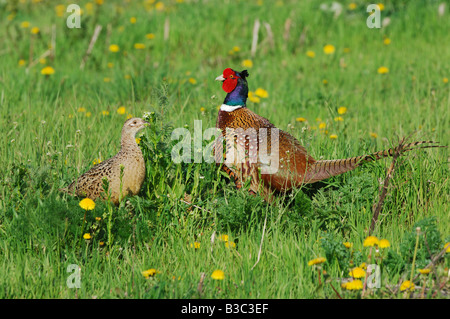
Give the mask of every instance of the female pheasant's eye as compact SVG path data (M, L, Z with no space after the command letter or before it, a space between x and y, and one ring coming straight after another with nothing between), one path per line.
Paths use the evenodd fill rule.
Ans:
M133 124L137 124L137 121L134 121Z

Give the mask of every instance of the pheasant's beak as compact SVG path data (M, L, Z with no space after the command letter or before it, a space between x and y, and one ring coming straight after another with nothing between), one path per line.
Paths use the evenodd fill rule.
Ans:
M221 82L225 81L225 77L224 79L223 74L222 74L214 79L217 81L221 81Z

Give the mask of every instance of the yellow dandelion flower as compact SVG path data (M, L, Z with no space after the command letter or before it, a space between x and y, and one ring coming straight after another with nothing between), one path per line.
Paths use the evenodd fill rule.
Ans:
M126 113L126 108L123 106L122 106L118 108L117 111L118 114L123 115Z
M386 248L390 247L390 242L386 239L381 239L378 244L378 247L381 248Z
M44 58L40 58L42 59L39 59L39 63L42 64L46 64L47 62L48 61Z
M361 280L352 280L352 281L342 284L341 287L347 290L359 290L363 289L363 284Z
M77 112L82 113L86 112L86 108L82 107L81 107L79 108L78 108Z
M355 10L357 8L357 4L355 3L350 3L348 6L349 9L351 10Z
M55 71L51 66L47 66L45 67L41 70L41 74L44 75L51 75L55 73Z
M364 247L368 247L376 245L378 245L379 242L377 237L373 236L369 236L364 240L363 245Z
M389 70L387 67L383 66L382 66L378 68L377 72L380 74L386 74L390 71Z
M265 90L261 88L257 88L255 91L255 95L256 95L262 98L267 98L268 96L268 92Z
M165 8L165 6L163 2L157 2L155 5L155 9L159 11L163 11Z
M296 118L296 121L299 122L305 122L306 120L306 119L302 117L300 117Z
M427 268L423 269L419 269L419 271L420 273L425 275L430 273L431 269L430 268Z
M223 271L218 269L218 270L213 271L212 275L211 276L212 279L218 280L222 280L224 279L224 275L225 275Z
M194 85L197 83L197 80L191 77L191 79L190 77L188 81L190 81L188 82Z
M236 244L235 243L230 241L226 241L225 243L225 247L230 248L235 248L236 246Z
M141 138L135 138L136 143L139 145L141 141Z
M323 78L322 82L325 86L326 85L328 84L328 80L324 79Z
M373 138L377 138L378 137L377 133L372 132L368 134Z
M338 135L336 134L332 134L328 137L331 139L337 139L338 137Z
M241 50L239 46L234 46L232 50L235 52L239 52Z
M100 241L99 244L100 246L104 246L105 243L102 241Z
M350 270L349 275L350 276L354 278L361 278L365 277L366 273L362 268L358 267L355 267Z
M315 52L310 50L308 50L307 52L306 50L306 55L311 58L314 58L315 56Z
M378 5L380 11L383 11L385 7L384 4L380 3L376 4Z
M19 66L24 66L26 63L27 62L23 59L20 59L18 63Z
M447 247L446 252L449 253L450 253L450 242L446 243L444 246L444 248Z
M85 9L86 8L88 14L92 14L94 9L93 4L89 2L85 5Z
M55 7L55 11L57 16L59 17L63 17L65 12L66 12L66 6L61 4L56 6Z
M128 74L127 74L123 76L125 77L123 78L127 79L131 79L131 76Z
M118 45L116 44L111 44L109 47L109 51L115 53L120 51L120 49Z
M92 113L91 112L87 112L86 111L85 116L89 118L90 116L91 118Z
M85 233L83 236L84 239L88 240L92 238L90 234L89 233Z
M228 241L229 236L225 234L222 235L218 238L222 241Z
M253 67L253 63L252 60L248 59L246 59L242 61L242 66L248 68L249 68Z
M201 107L200 110L200 112L204 113L205 112L205 108L203 107Z
M21 23L21 27L24 28L29 28L30 27L30 23L28 21L24 21Z
M326 45L325 45L323 49L324 53L328 55L333 54L334 54L335 50L335 47L333 45L329 44L328 44Z
M38 34L40 31L41 30L37 27L33 27L32 29L31 27L31 33L34 34Z
M104 110L100 113L104 116L107 116L111 113L109 111L105 110Z
M319 129L324 130L326 127L327 126L325 122L321 122L319 125Z
M104 77L103 81L107 83L111 82L111 78L107 77Z
M338 114L342 115L346 113L347 113L347 108L348 107L342 106L338 108L338 111L337 109Z
M343 117L339 116L337 117L336 118L335 116L334 121L339 122L344 121Z
M195 249L199 249L201 245L200 242L195 242L192 244L191 242L190 247Z
M367 269L367 266L365 262L363 262L359 267L363 269Z
M309 261L308 262L308 266L317 265L315 264L320 264L326 261L326 258L322 257L318 257L318 258L313 259Z
M127 114L126 119L129 119L133 117L133 115L131 114Z
M135 17L131 17L130 19L130 23L133 24L135 24L137 22L137 18Z
M141 43L135 43L134 46L135 49L140 50L145 49L145 44Z
M146 34L146 38L149 39L154 39L155 38L155 34L151 33L147 33L149 34Z
M400 287L400 291L404 291L408 289L411 291L415 289L415 284L408 280L402 283Z
M256 96L255 97L255 93L251 91L249 92L248 93L248 99L252 102L256 103L260 103L260 98Z
M349 242L344 242L343 245L347 248L349 249L350 248L354 245L353 244Z
M104 2L104 0L95 0L96 4L98 5L102 5Z
M161 273L157 270L152 268L153 269L147 269L149 270L142 271L142 275L147 279L147 278L152 277L156 274Z
M383 42L385 45L389 45L391 42L390 38L385 38L383 41Z
M349 53L350 52L350 48L344 48L343 51L345 53Z
M93 165L96 165L102 162L102 160L100 159L94 159L93 161Z
M82 209L87 210L93 210L95 207L95 203L92 199L88 198L85 198L79 202L79 205Z
M113 68L114 67L114 63L108 62L107 65L108 68Z
M442 79L443 83L448 83L449 81L449 79L445 77Z

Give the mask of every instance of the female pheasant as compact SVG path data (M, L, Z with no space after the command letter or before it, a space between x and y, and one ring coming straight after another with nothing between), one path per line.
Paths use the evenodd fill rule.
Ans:
M87 197L94 200L101 196L105 196L103 188L103 178L107 179L109 183L109 189L111 193L111 201L118 206L122 191L122 197L129 195L135 195L139 192L145 177L145 164L142 152L135 139L136 133L151 123L149 123L140 118L131 118L126 121L123 126L121 136L121 149L115 156L94 166L66 188L60 189L60 191L66 192L72 195ZM123 175L121 181L121 166L123 166Z
M266 200L270 201L274 192L287 191L306 183L313 183L354 169L364 163L391 156L396 152L402 152L410 150L415 146L432 142L421 141L402 145L398 147L366 155L344 159L330 160L316 160L308 154L305 148L290 134L278 129L267 119L258 115L247 108L248 86L246 79L249 75L247 70L239 72L227 67L216 80L222 82L222 88L227 94L223 103L220 108L216 125L221 131L221 139L217 139L214 150L216 163L220 163L222 167L235 181L237 188L241 188L243 183L250 177L250 193L260 193ZM224 144L226 148L224 153L223 148Z

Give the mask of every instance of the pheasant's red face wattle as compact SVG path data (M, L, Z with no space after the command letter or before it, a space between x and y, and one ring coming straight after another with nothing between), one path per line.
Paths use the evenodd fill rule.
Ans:
M225 92L229 93L233 91L236 88L238 81L236 73L230 68L228 68L223 71L223 76L225 79L223 82L222 87Z

